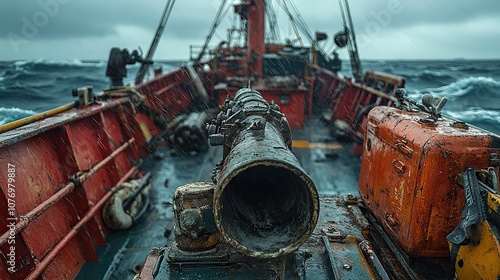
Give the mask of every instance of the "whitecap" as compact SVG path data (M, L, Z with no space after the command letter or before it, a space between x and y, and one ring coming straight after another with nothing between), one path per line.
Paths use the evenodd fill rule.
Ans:
M488 121L500 123L500 112L491 110L484 109L480 107L473 107L462 111L447 111L446 114L453 118L468 121Z
M416 90L413 97L417 97L424 93L430 93L434 95L440 96L455 97L466 95L467 93L471 92L475 89L485 87L489 88L494 87L500 87L500 82L495 80L490 77L484 77L480 76L478 77L470 77L461 79L448 85L436 88L429 88L420 90Z
M15 61L14 64L17 67L21 67L29 65L43 65L64 66L68 66L89 67L101 67L105 65L106 64L102 61L96 62L84 62L76 58L67 60L47 59L42 58L38 59L28 60Z
M27 110L14 107L8 108L4 107L0 107L0 125L1 125L20 119L33 115L35 112L31 110Z

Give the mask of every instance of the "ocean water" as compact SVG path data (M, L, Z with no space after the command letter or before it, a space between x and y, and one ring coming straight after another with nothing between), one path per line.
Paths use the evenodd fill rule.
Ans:
M443 110L444 114L498 134L500 134L500 60L454 60L438 61L432 60L430 61L363 61L363 70L373 70L403 76L406 80L405 87L410 98L420 103L423 94L430 93L436 96L445 96L449 99ZM349 76L350 70L349 63L344 63L345 68L342 73Z
M452 117L491 131L500 134L500 60L490 61L455 60L441 61L403 61L389 60L387 61L363 61L363 70L374 70L402 76L406 78L406 88L409 95L412 99L419 101L424 93L431 93L438 96L448 96L448 102L444 109L444 113ZM73 88L91 85L96 93L109 86L109 79L105 77L106 61L54 60L48 60L40 59L35 60L0 62L0 124L2 124L53 108L74 101L71 92ZM139 65L128 66L129 75L124 82L132 82L138 69ZM162 66L165 71L174 67L179 63L162 62L154 64ZM344 60L342 74L350 76L349 62Z

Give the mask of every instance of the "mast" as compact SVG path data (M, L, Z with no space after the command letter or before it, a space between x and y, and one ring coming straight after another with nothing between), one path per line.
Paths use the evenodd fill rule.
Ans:
M265 53L265 0L245 0L243 3L240 15L247 20L247 62L249 66L248 75L251 76L257 73L260 78L263 76L262 61L262 57Z
M361 82L363 78L362 68L355 36L353 23L352 20L348 0L339 0L339 4L341 11L343 21L346 32L344 33L349 37L347 42L348 46L350 59L352 71L355 81Z
M214 35L217 28L222 21L223 18L225 13L226 5L227 0L222 0L222 1L220 5L211 27L208 35L202 48L195 61L196 62L200 62L204 55L213 36Z
M144 77L148 71L149 63L152 59L157 47L164 29L166 25L173 7L175 3L175 0L169 0L166 5L162 14L160 22L155 35L149 49L145 59L142 63L141 67L139 71L136 76L135 84L139 84L143 82Z

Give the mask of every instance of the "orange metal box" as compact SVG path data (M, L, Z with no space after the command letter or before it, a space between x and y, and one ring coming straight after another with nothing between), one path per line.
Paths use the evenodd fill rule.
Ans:
M489 154L498 151L491 146L498 147L499 139L492 134L448 119L441 119L434 124L421 121L429 115L422 113L411 113L388 107L376 107L369 113L367 127L364 140L364 147L359 188L362 199L367 207L393 239L411 257L430 256L448 256L449 252L446 235L450 233L460 221L464 200L463 188L457 183L457 175L465 171L468 167L473 166L477 169L489 167Z

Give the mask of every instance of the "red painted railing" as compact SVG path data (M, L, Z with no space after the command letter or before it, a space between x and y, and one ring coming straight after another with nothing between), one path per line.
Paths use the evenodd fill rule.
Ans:
M138 168L134 166L139 160L139 152L146 141L135 116L137 112L127 98L119 98L77 110L73 110L0 134L0 167L11 165L15 167L15 177L8 176L7 172L0 172L0 233L0 249L6 257L14 247L13 266L4 259L0 260L0 279L33 279L39 277L46 279L73 278L86 261L97 260L94 246L105 244L105 236L108 231L101 218L101 208L116 186L132 177ZM9 195L9 188L14 190L15 195Z

